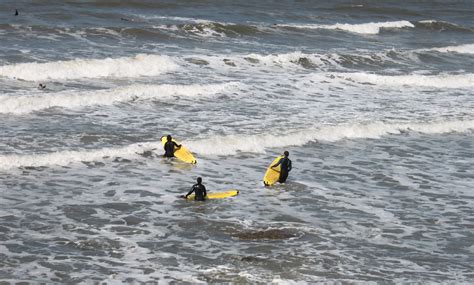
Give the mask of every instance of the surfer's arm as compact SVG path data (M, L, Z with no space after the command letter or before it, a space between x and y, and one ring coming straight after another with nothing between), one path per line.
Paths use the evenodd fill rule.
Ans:
M186 198L190 195L195 191L195 186L193 185L192 189L185 195L185 199Z
M288 171L291 171L292 169L292 163L290 159L289 162L289 166Z
M183 145L178 145L177 143L173 141L174 146L178 148L178 149Z
M282 159L281 159L278 161L279 162L274 165L270 167L273 168L274 168L280 165L282 161Z
M205 187L203 184L203 197L207 197L207 192Z

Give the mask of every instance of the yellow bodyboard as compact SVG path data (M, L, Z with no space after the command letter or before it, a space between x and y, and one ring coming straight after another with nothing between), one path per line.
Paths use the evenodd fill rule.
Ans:
M235 196L239 194L239 191L237 190L228 190L230 191L220 192L207 193L207 197L206 195L205 199L219 199L231 197ZM195 194L192 194L188 196L187 199L193 200L195 196Z
M276 166L278 167L272 168L270 167L274 165L281 159L285 156L278 156L278 157L274 159L267 169L267 170L264 176L263 181L265 186L269 186L275 184L279 179L280 175L281 165Z
M189 163L194 164L198 163L197 162L193 155L187 148L182 145L179 149L175 149L174 156L180 160ZM165 136L164 135L161 139L162 145L164 146L167 141L167 137ZM175 142L179 145L179 143L173 139L171 140Z

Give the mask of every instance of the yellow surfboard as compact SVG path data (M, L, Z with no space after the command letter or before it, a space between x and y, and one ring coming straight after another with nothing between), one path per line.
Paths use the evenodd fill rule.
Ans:
M278 156L278 157L274 159L267 169L267 170L264 176L263 181L265 186L270 186L276 183L279 179L280 175L281 165L276 166L278 167L272 168L270 167L274 165L281 159L285 156Z
M180 160L189 163L194 164L198 163L197 162L193 155L187 148L182 145L179 149L175 149L174 156ZM162 145L164 146L167 141L167 137L165 136L164 135L161 139ZM175 142L179 145L179 143L173 139L171 140Z
M220 192L207 193L206 199L219 199L231 197L235 196L239 194L239 191L237 190L228 190L230 191ZM195 195L196 194L192 194L188 196L187 199L192 200L194 199Z

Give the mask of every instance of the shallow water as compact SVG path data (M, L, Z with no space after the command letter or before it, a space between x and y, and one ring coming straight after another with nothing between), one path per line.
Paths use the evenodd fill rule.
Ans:
M362 1L358 4L343 2L269 2L249 3L188 1L116 3L104 1L59 4L50 0L23 6L6 0L0 4L0 86L0 130L0 280L11 283L22 281L67 283L172 281L193 283L200 282L397 282L469 283L473 281L474 125L473 75L472 6L468 1L412 3ZM284 150L289 150L294 167L286 184L265 188L261 181L267 165ZM161 159L161 135L172 134L197 156L197 166ZM204 202L184 201L177 196L185 194L200 175L209 191L240 190L238 197ZM35 89L40 82L48 85L44 91ZM21 13L14 18L14 7Z

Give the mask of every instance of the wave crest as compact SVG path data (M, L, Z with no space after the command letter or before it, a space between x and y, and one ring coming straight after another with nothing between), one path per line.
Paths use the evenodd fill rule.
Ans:
M247 152L262 153L269 148L280 148L292 146L300 146L311 142L322 141L334 142L345 139L377 139L383 136L391 134L398 134L408 131L413 131L421 133L432 134L455 132L464 132L474 129L474 121L448 121L444 122L424 123L385 123L381 122L366 124L350 124L330 126L325 126L318 129L309 129L283 135L234 135L218 137L203 140L186 142L186 145L193 151L202 155L234 155L240 152Z
M442 31L447 31L452 30L450 31L467 32L474 32L473 28L466 27L456 24L444 21L432 20L421 20L423 21L419 21L415 24L417 28L422 28L431 30Z
M361 34L376 34L380 33L381 29L388 29L403 28L407 27L411 28L416 27L408 21L402 20L404 21L379 22L374 22L358 24L342 24L338 23L333 25L324 25L306 24L302 25L296 24L280 24L275 26L284 27L294 28L309 29L318 29L341 30Z
M23 63L11 65L0 66L0 76L15 79L20 79L32 81L56 80L109 77L127 77L154 76L177 69L179 67L167 56L140 54L133 57L110 58L102 59L76 59L68 61L61 61L42 63Z
M240 24L224 23L214 22L202 20L196 20L192 23L172 24L155 26L155 28L166 30L176 31L180 31L185 33L203 37L235 37L247 35L255 35L262 32L258 27L250 25Z
M228 82L230 83L199 85L201 84L183 85L172 85L168 84L158 85L134 85L104 90L100 90L81 92L61 92L50 94L15 96L0 96L0 113L24 114L48 108L54 107L75 108L94 105L111 105L120 102L132 100L155 99L168 99L176 96L195 97L199 95L204 96L211 96L222 92L231 91L241 86L236 82Z
M474 44L464 44L466 45L450 46L435 48L434 48L419 50L422 51L434 51L442 53L459 53L470 54L474 54Z
M419 75L415 74L409 75L381 75L358 72L359 73L334 73L330 75L340 78L361 83L367 83L376 85L397 86L401 86L405 85L425 87L442 88L466 88L474 86L474 74L459 74L453 75L449 74L431 75Z
M199 23L178 25L179 28L188 32L196 32L201 33L208 29L213 31L219 34L223 34L227 36L250 35L256 34L260 30L253 26L248 25L236 24L227 24L212 22L207 23Z
M388 134L398 134L410 131L428 134L438 134L454 132L468 132L474 129L474 120L461 121L445 121L425 123L390 123L378 122L366 124L362 123L325 126L318 128L312 128L282 135L235 135L214 137L206 139L182 142L192 151L197 154L206 156L223 155L235 155L241 152L262 153L269 148L280 148L292 146L301 146L311 142L322 141L333 142L345 139L377 139ZM0 169L8 169L20 167L36 167L52 165L65 165L76 162L102 160L115 157L128 158L141 158L138 154L151 149L162 149L161 141L132 144L124 147L112 148L106 148L95 150L73 151L65 151L46 154L24 155L8 155L0 156Z

